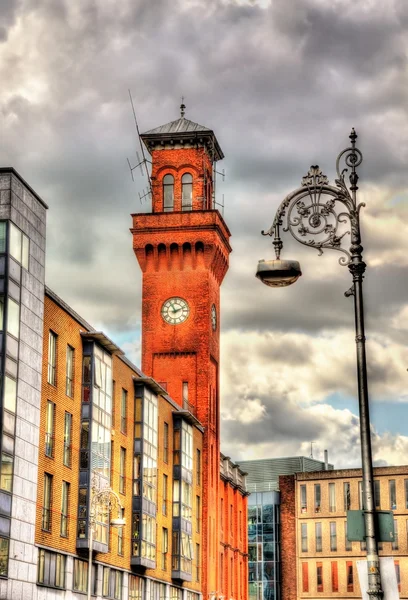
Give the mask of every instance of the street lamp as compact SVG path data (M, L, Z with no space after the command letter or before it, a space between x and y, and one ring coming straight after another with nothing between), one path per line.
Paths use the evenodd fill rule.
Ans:
M117 493L109 487L99 490L94 482L91 489L91 496L88 527L89 533L89 547L88 570L87 600L90 600L91 596L92 574L92 565L93 539L95 531L97 513L103 510L109 515L114 506L116 505L118 517L115 519L111 519L110 525L116 527L121 527L126 524L126 520L122 516L123 507Z
M333 187L317 165L311 166L300 187L288 195L279 206L272 225L268 231L261 233L272 237L277 259L270 261L259 260L256 277L270 287L283 287L295 283L301 274L300 264L296 261L280 259L280 255L283 245L280 235L281 226L284 232L289 231L296 240L302 244L317 249L320 256L325 248L342 252L339 262L342 266L347 266L352 276L352 287L344 293L346 297L354 296L354 301L359 407L363 486L365 517L369 596L374 600L381 600L382 594L375 524L374 491L367 378L362 284L366 266L362 258L359 213L364 204L357 204L356 194L358 179L356 168L362 163L362 153L355 146L357 135L353 127L350 135L351 145L338 155L336 163L337 178ZM347 233L351 235L351 245L348 251L341 247L342 239ZM349 185L345 179L345 175L349 168ZM341 169L344 160L345 168Z

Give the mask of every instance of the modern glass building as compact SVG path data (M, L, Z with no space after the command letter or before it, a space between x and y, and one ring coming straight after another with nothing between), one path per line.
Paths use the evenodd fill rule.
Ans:
M280 600L281 596L280 553L281 532L280 527L280 505L279 476L301 472L320 471L333 469L333 465L310 458L302 457L281 458L241 461L238 466L247 473L247 489L251 493L248 499L248 555L249 600Z

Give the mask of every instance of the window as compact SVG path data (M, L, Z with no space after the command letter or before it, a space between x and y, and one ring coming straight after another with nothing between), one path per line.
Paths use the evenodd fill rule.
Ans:
M69 412L65 412L64 427L64 439L63 460L63 464L68 467L72 466L71 465L71 449L72 440L71 436L72 428L72 416Z
M162 509L162 513L163 515L167 515L167 509L168 489L168 476L165 474L163 474L163 494Z
M52 458L54 454L54 434L55 412L55 405L52 401L47 401L46 419L45 442L45 455Z
M28 269L29 261L29 238L18 229L14 224L10 222L10 255L18 261L26 269Z
M162 570L166 570L167 568L168 545L168 529L166 528L162 528Z
M394 561L396 577L397 581L398 589L399 593L401 590L401 585L400 570L400 566L399 561Z
M350 499L350 483L348 482L344 482L343 488L344 492L344 511L346 511L350 510L350 504L351 506Z
M301 513L306 513L307 511L307 496L306 485L300 485L300 501Z
M50 330L49 333L48 358L48 376L47 381L52 385L56 386L56 353L57 335Z
M188 409L189 407L189 397L188 382L184 381L182 384L182 389L183 407L184 409Z
M66 364L66 395L73 398L73 387L74 365L74 349L69 345L67 345Z
M123 529L125 529L121 526L117 528L118 551L118 555L124 556L123 555ZM120 510L120 516L123 520L125 518L124 515L124 510L122 507Z
M336 510L336 500L335 487L335 483L329 483L329 512L335 512Z
M392 543L392 550L398 550L399 545L398 544L398 522L395 518L394 521L394 540Z
M39 549L38 560L38 584L51 587L65 588L65 564L66 558L64 555L53 552L50 552L43 549Z
M315 484L314 487L314 491L315 509L315 513L319 513L321 509L321 488L320 484Z
M390 505L390 509L392 510L396 510L397 506L396 501L396 485L395 480L389 480L389 489Z
M45 473L44 476L44 486L43 499L42 522L42 529L46 531L51 531L51 513L52 491L52 475Z
M315 536L316 552L321 552L322 550L322 526L320 522L316 523L315 524Z
M366 551L367 547L366 546L366 541L361 541L360 544L360 549L362 552Z
M317 561L316 566L316 572L317 588L317 592L323 592L323 570L322 563Z
M201 512L201 505L200 496L196 496L196 532L198 533L200 532Z
M303 592L308 592L309 590L309 585L308 568L308 564L309 563L306 562L302 563L302 588Z
M121 432L126 434L127 430L126 423L127 401L127 391L123 389L122 388L121 407Z
M352 542L348 540L347 535L347 521L344 522L345 536L345 550L347 551L351 551L352 549Z
M224 510L224 502L222 497L220 500L220 523L221 531L223 531L223 526L224 518L223 514ZM408 520L407 522L407 533L408 531Z
M1 468L0 489L10 492L12 491L13 462L14 460L13 456L2 452L1 455ZM3 436L3 446L5 439L8 436Z
M122 572L112 568L108 567L103 567L103 572L102 593L103 597L111 598L117 600L121 600L122 596Z
M128 596L129 600L143 600L143 578L135 575L129 575L129 594Z
M166 174L163 179L163 206L164 212L168 212L173 211L174 207L174 177L170 174Z
M122 447L120 449L120 463L119 484L119 492L123 494L125 494L125 480L126 458L126 449Z
M307 530L308 526L307 523L302 523L301 526L301 551L303 552L307 552L308 550L308 539Z
M197 485L200 485L201 483L201 452L198 448L196 451L196 473Z
M5 221L1 221L0 224L0 253L5 253L6 251L6 228L7 222Z
M4 577L8 575L8 568L9 548L9 539L4 538L0 536L0 576Z
M5 375L5 380L4 403L4 408L11 412L15 413L16 407L17 386L16 381Z
M200 546L197 542L196 547L196 581L199 582L200 580L200 562L201 558L200 553ZM221 574L221 578L223 576L222 572Z
M74 558L74 574L73 587L74 591L84 592L85 593L87 592L88 572L88 562L80 559Z
M380 494L380 480L374 480L374 497L375 507L376 509L380 509L381 505Z
M20 313L20 309L19 304L9 297L8 300L7 325L7 331L12 335L17 338L19 337Z
M353 568L353 564L351 561L347 561L346 566L347 587L347 591L349 592L353 592L354 590L354 579Z
M232 537L233 533L233 506L234 505L230 504L230 534Z
M182 177L181 182L182 180L182 210L185 211L192 210L192 199L193 179L191 173L185 173Z
M332 592L338 592L338 566L337 562L331 562L331 574L332 588Z
M164 422L164 430L163 451L163 461L168 464L169 456L168 452L169 444L169 427L168 423Z
M64 480L62 483L61 510L61 516L60 535L63 537L68 537L68 526L69 504L69 496L70 484Z
M337 549L337 539L336 522L330 522L330 550L332 551L336 551Z

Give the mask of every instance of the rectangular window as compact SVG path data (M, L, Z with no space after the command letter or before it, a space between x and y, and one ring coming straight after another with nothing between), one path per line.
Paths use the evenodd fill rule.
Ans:
M44 476L44 486L43 499L42 522L42 529L46 531L51 531L51 513L52 491L52 475L45 473Z
M353 592L354 590L354 581L353 564L351 561L347 561L346 566L347 586L347 591L349 592Z
M330 522L330 550L332 551L336 551L337 549L337 539L336 522Z
M20 307L18 303L13 300L9 296L8 301L7 324L7 331L12 335L17 338L19 337L20 313Z
M167 568L168 545L168 529L166 528L162 528L162 570L166 570Z
M200 563L201 559L200 552L200 545L198 544L196 544L196 581L199 582L200 580ZM221 577L223 577L223 575L221 572Z
M129 600L143 600L143 578L136 575L129 575L129 594L128 596Z
M220 500L220 525L221 531L223 531L224 515L223 516L224 508L224 502L222 497ZM407 533L408 531L408 520L407 522Z
M189 406L189 395L188 382L184 381L182 385L182 389L183 407L184 409L188 410Z
M320 522L316 523L315 524L315 536L316 552L321 552L322 550L322 526Z
M29 261L29 238L18 229L14 224L10 222L10 242L9 247L10 255L18 261L26 269L28 269Z
M302 523L301 526L301 551L303 552L307 552L308 550L308 538L307 531L308 527L307 523Z
M0 576L5 578L8 574L9 544L9 539L4 538L0 536Z
M13 463L14 457L3 452L1 454L1 472L0 485L1 489L10 492L12 491ZM5 439L5 435L3 438L3 445Z
M375 507L376 509L380 509L381 508L380 491L380 480L374 480L374 497Z
M103 567L102 592L103 597L111 598L115 600L121 600L122 596L122 572L112 568L108 567Z
M396 577L397 581L398 590L400 593L401 589L401 585L400 570L400 565L398 560L396 561L394 561Z
M118 555L124 556L123 555L123 530L124 528L122 526L117 528L118 549ZM125 517L124 512L124 508L120 509L120 515L123 520Z
M69 412L65 412L64 427L64 439L63 460L63 464L68 467L72 466L71 465L72 437L72 416Z
M162 509L162 513L163 515L167 515L167 511L168 493L168 476L165 474L163 474L163 494Z
M233 506L234 505L230 504L230 534L232 537L233 533Z
M74 570L73 587L74 591L77 591L85 593L87 592L88 572L88 562L80 559L74 558Z
M338 592L338 566L337 562L331 562L331 574L332 588L332 592Z
M320 484L315 484L314 487L314 499L315 509L315 513L320 513L321 509L321 488Z
M392 543L392 550L398 550L399 546L398 541L398 522L395 518L394 521L394 539Z
M200 496L196 496L196 532L198 533L200 532L201 512L201 505Z
M335 487L335 483L329 483L329 512L335 512L336 510L336 500Z
M47 379L48 383L55 386L56 384L56 355L57 335L50 330L49 333L48 358L48 375Z
M200 485L201 483L201 451L198 449L197 448L196 455L196 475L197 485Z
M38 576L37 580L39 584L50 587L65 588L65 564L66 558L64 555L53 552L50 552L43 549L39 549L38 560Z
M69 504L69 496L70 484L64 480L62 483L61 510L61 516L60 535L63 537L68 537L68 526Z
M4 379L4 408L13 413L15 413L16 408L17 386L16 381L12 379L6 375Z
M126 459L126 449L122 447L120 449L120 463L119 484L119 492L123 494L125 494L125 481Z
M348 482L344 482L343 491L344 489L344 511L346 511L350 510L350 483Z
M392 510L396 510L397 506L396 501L396 484L395 480L389 480L389 489L390 505L390 509Z
M306 485L300 485L300 503L301 513L306 513L307 511L307 496Z
M74 349L69 345L67 345L66 364L66 395L73 398L73 388L74 366Z
M127 413L127 391L123 389L122 388L121 405L121 432L126 434L127 430L126 411Z
M317 592L323 592L323 570L322 563L317 561L316 566L316 574L317 588Z
M54 454L54 435L55 413L55 404L48 400L47 403L46 418L45 441L45 455L52 458Z
M169 457L169 453L168 455L169 449L169 427L168 423L164 422L164 429L163 450L163 461L168 464Z
M302 566L302 588L303 592L309 592L309 584L308 563L303 561Z

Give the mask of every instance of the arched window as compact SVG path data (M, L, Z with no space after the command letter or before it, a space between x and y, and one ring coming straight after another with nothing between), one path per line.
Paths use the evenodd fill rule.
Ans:
M168 212L173 211L174 207L174 177L170 174L166 174L163 179L163 206L164 212Z
M192 198L193 178L190 173L185 173L182 177L182 210L187 211L192 210Z

